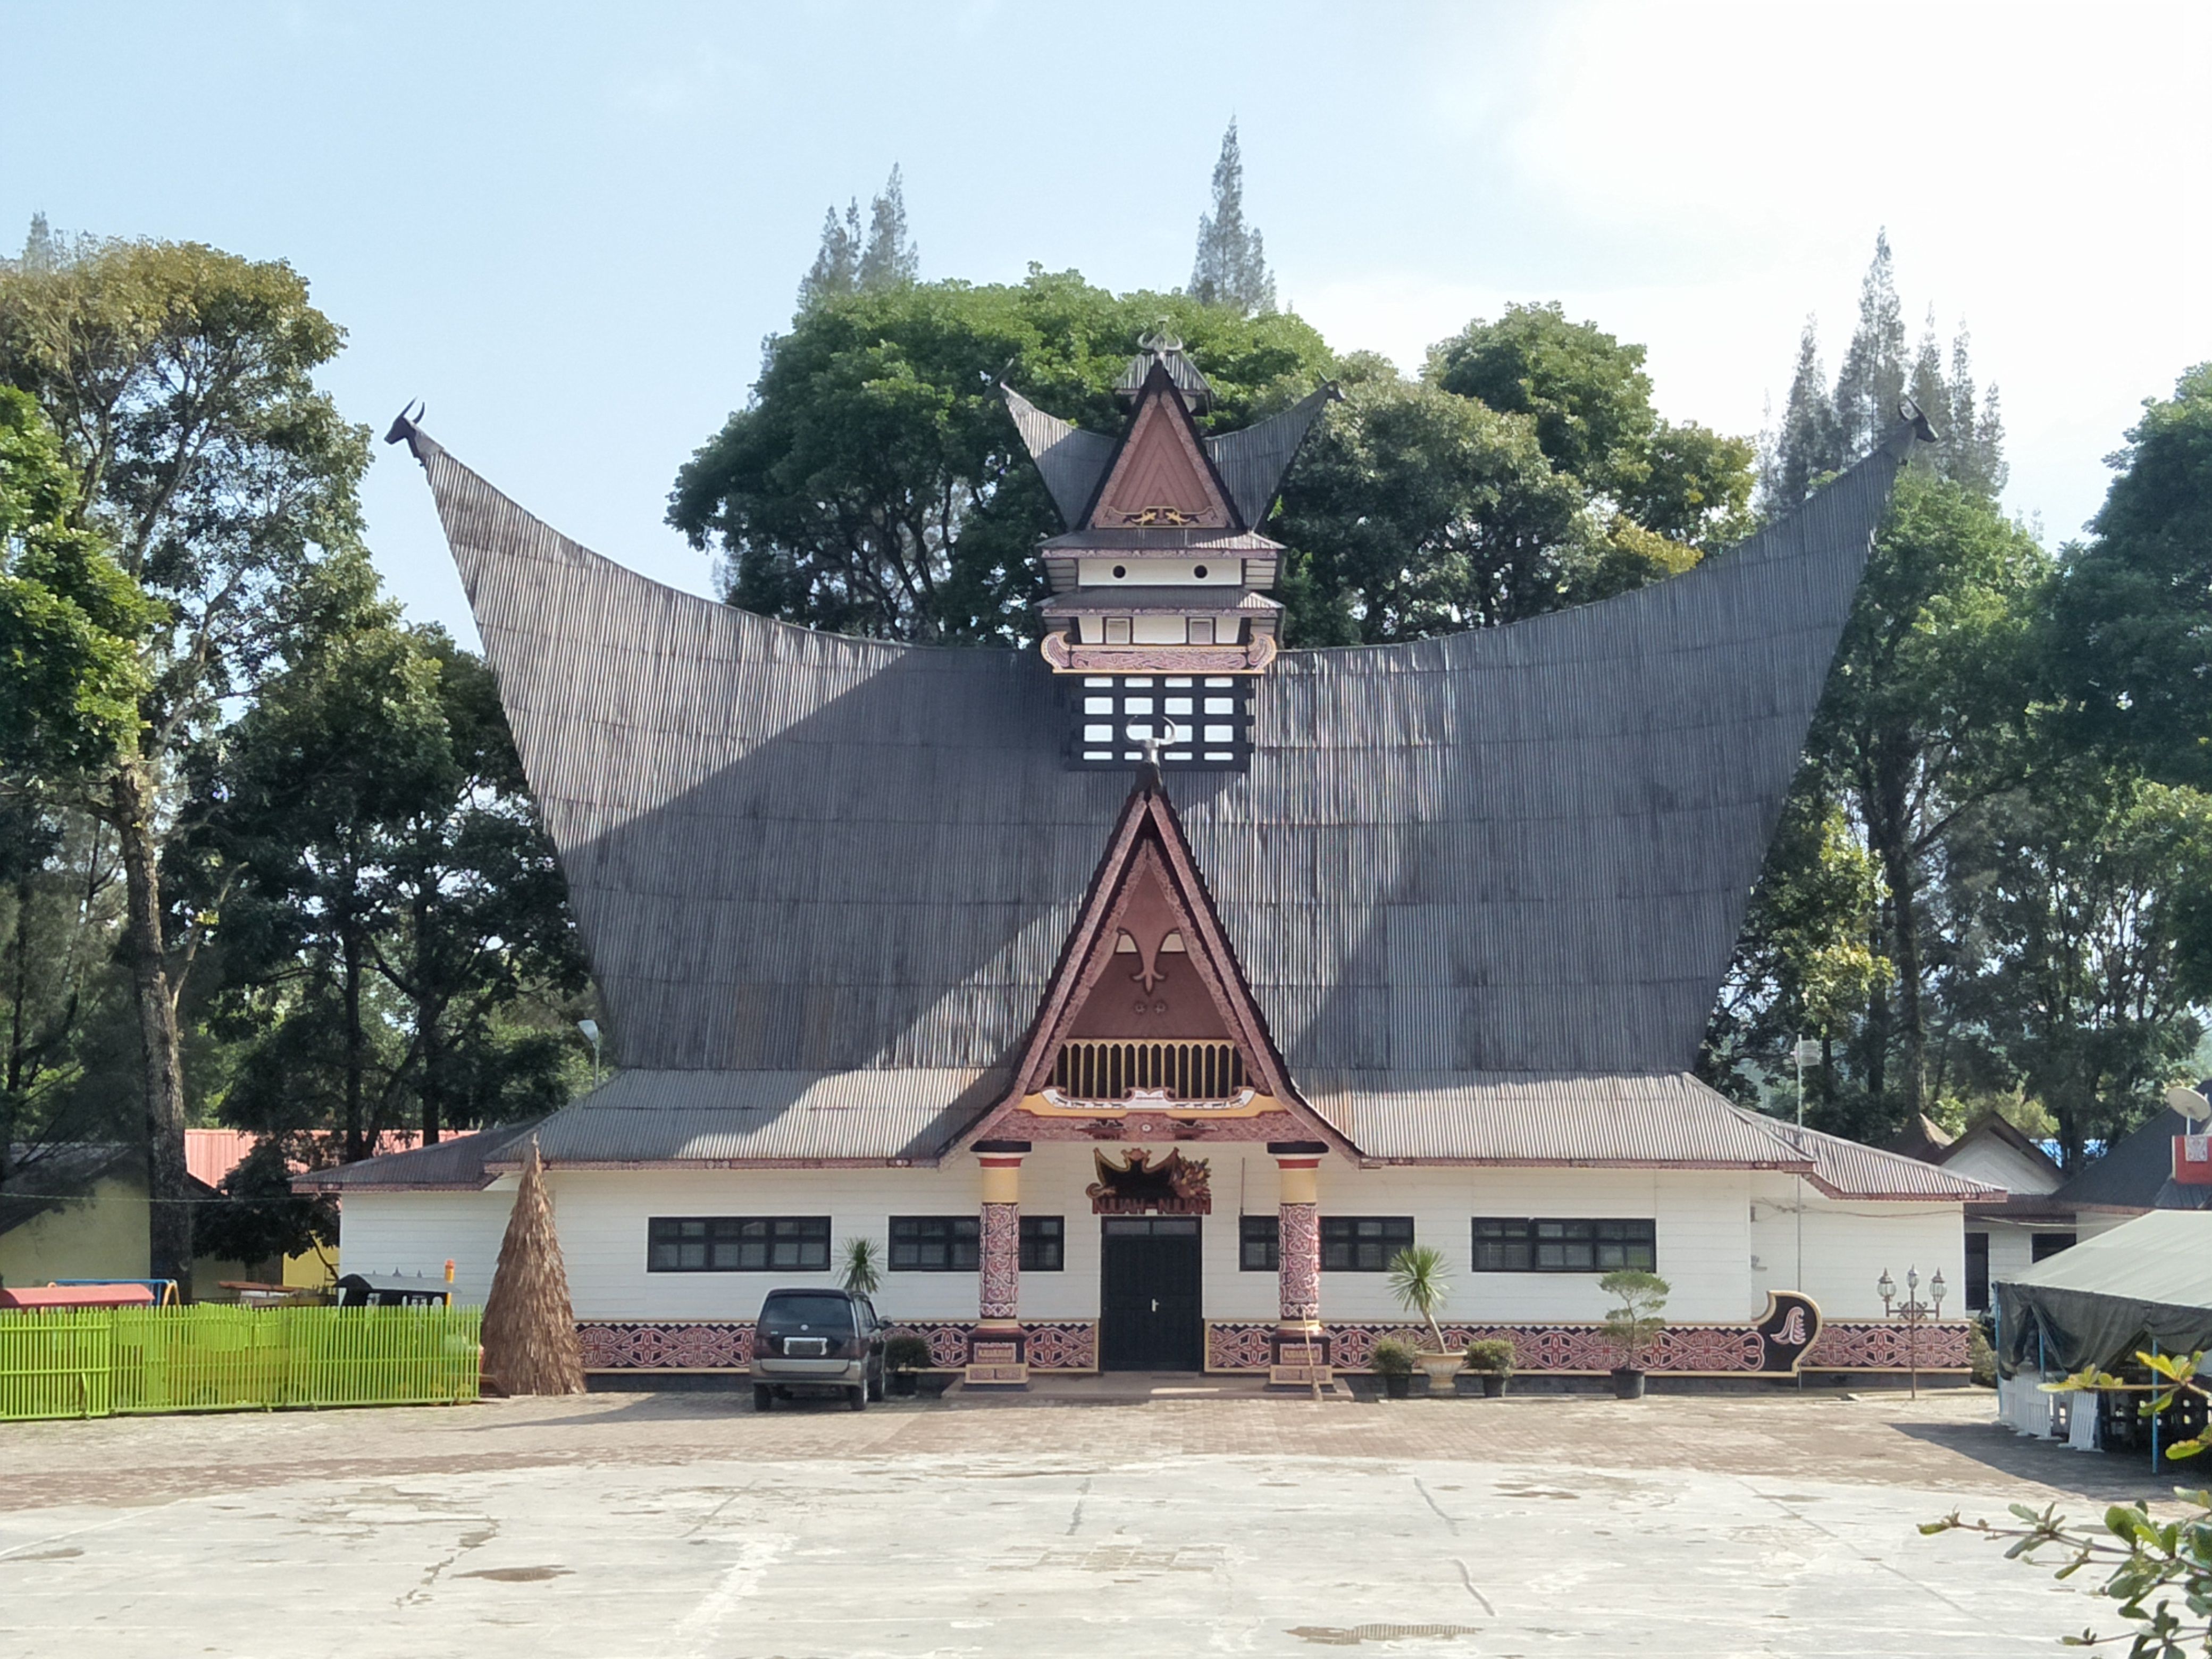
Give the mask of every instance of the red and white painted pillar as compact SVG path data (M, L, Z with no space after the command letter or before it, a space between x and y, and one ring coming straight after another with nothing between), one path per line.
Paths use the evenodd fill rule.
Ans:
M1268 1149L1277 1160L1279 1173L1278 1245L1279 1322L1270 1345L1270 1386L1304 1388L1330 1382L1332 1376L1329 1339L1321 1324L1321 1260L1318 1207L1319 1167L1326 1149L1317 1143L1271 1143Z
M1019 1321L1019 1179L1022 1159L1030 1148L1027 1142L996 1141L979 1143L976 1149L981 1176L979 1267L979 1320L970 1334L964 1381L969 1387L1024 1388L1028 1379L1025 1336Z

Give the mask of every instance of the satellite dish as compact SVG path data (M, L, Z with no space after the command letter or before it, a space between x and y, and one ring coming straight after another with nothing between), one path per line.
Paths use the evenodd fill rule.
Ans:
M2201 1091L2184 1085L2173 1085L2166 1091L2165 1099L2169 1107L2191 1121L2201 1124L2212 1118L2212 1100Z

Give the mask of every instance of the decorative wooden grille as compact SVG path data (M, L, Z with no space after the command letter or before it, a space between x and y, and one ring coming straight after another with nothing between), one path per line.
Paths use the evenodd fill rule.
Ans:
M1066 1095L1085 1100L1120 1100L1139 1089L1164 1091L1170 1098L1180 1100L1218 1100L1229 1097L1246 1083L1242 1058L1234 1043L1222 1042L1150 1042L1082 1040L1065 1042L1055 1062L1053 1084Z

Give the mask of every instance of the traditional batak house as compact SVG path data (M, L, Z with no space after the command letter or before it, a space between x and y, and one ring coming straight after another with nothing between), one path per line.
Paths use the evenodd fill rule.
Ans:
M343 1195L345 1268L423 1273L456 1258L464 1294L483 1295L529 1134L542 1150L591 1367L742 1370L760 1299L772 1285L833 1282L848 1240L876 1240L888 1269L878 1304L980 1384L1102 1367L1268 1372L1364 1365L1378 1331L1405 1323L1382 1270L1406 1243L1437 1245L1455 1271L1447 1334L1510 1334L1526 1371L1603 1372L1601 1273L1653 1267L1674 1286L1657 1370L1725 1376L1902 1365L1874 1288L1884 1269L1962 1275L1961 1206L1984 1188L1929 1165L1742 1112L1690 1071L1911 426L1748 544L1644 591L1522 623L1389 647L1281 651L1272 586L1282 549L1260 530L1328 392L1241 431L1206 432L1210 387L1176 341L1149 337L1122 381L1123 431L1085 431L1006 392L1012 416L1069 529L1038 550L1050 583L1041 652L916 647L811 632L657 585L568 541L507 500L404 418L393 430L423 465L568 884L622 1064L607 1085L526 1131L495 1131L307 1178ZM1963 1365L1961 1328L1920 1350Z

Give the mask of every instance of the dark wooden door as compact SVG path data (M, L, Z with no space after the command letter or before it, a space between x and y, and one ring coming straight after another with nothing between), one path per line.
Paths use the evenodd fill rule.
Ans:
M1203 1365L1202 1269L1198 1217L1109 1217L1103 1219L1101 1326L1101 1364L1105 1370L1197 1370Z

